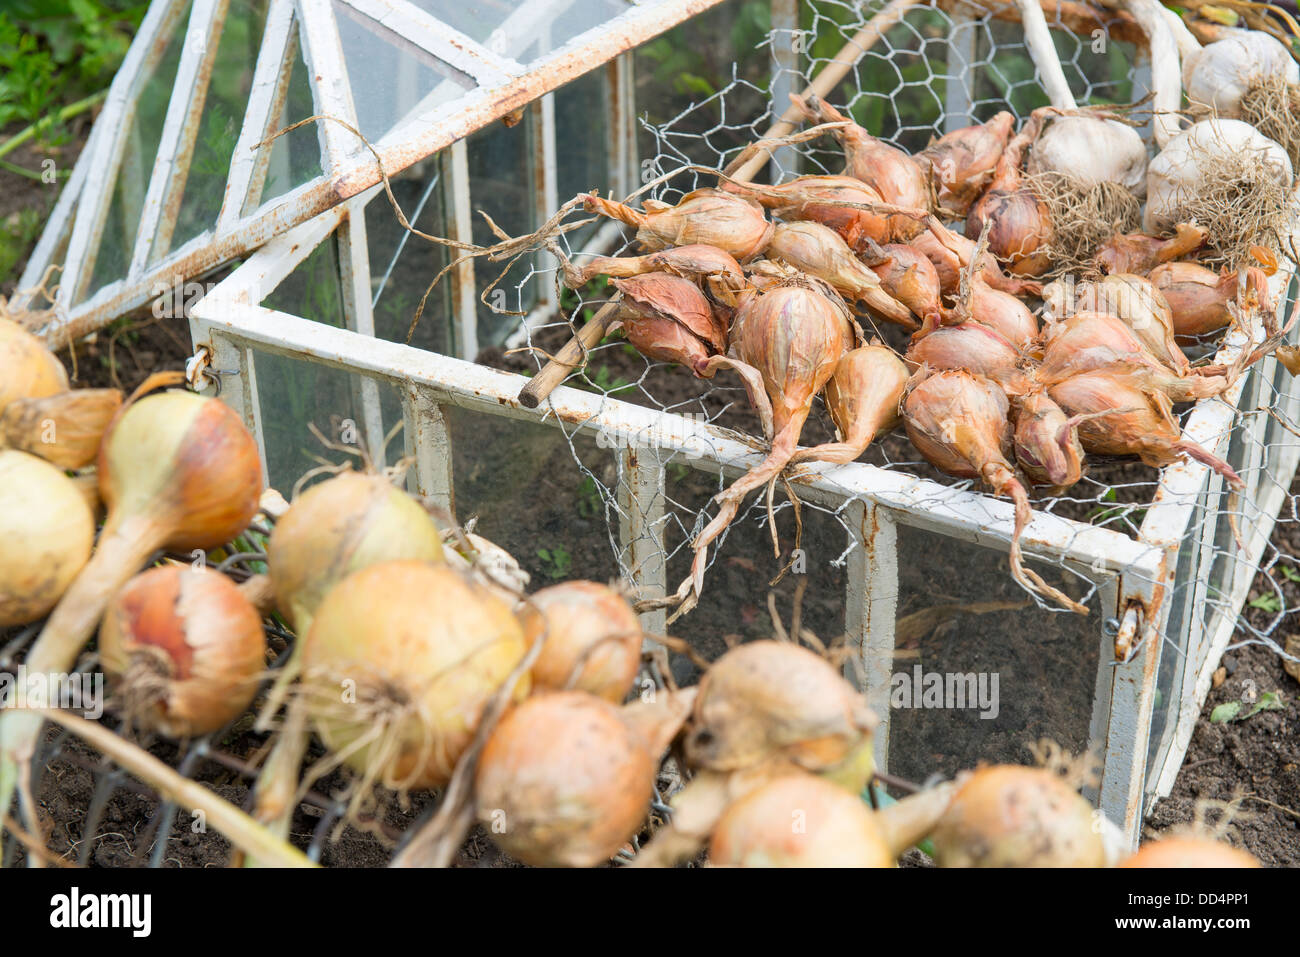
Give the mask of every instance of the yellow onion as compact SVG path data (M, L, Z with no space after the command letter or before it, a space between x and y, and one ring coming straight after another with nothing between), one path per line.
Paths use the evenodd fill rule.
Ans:
M260 614L232 581L213 569L168 565L150 569L134 577L114 598L105 613L99 639L100 660L124 702L128 721L177 739L212 733L240 716L251 703L265 666L265 643Z
M894 866L893 856L869 808L860 798L820 778L807 774L782 776L760 786L733 803L725 810L713 831L709 847L709 861L716 866L753 867L862 867L885 868Z
M1041 198L1024 185L1021 167L1025 150L1037 134L1041 120L1036 115L1010 143L999 159L989 187L971 209L966 222L966 237L978 241L986 229L989 250L1016 274L1038 277L1052 265L1047 249L1054 235L1049 210Z
M907 360L916 367L925 366L932 370L964 370L987 378L997 383L1010 394L1021 394L1030 388L1030 378L1020 369L1022 354L1004 337L993 328L977 322L966 322L953 325L940 327L915 339L908 350Z
M1015 414L1014 449L1017 463L1034 484L1051 486L1064 489L1078 482L1082 476L1084 451L1077 432L1077 422L1068 418L1063 410L1043 391L1035 391L1014 400Z
M799 177L777 186L728 182L724 189L757 200L779 217L788 221L813 221L832 229L854 250L860 250L869 242L884 243L896 238L890 223L892 218L879 209L861 207L878 207L883 201L881 195L870 186L850 176L810 175ZM906 235L913 235L917 230L913 227Z
M757 203L721 190L707 188L692 191L674 206L651 200L644 201L642 211L590 194L584 194L585 208L637 228L637 240L647 250L654 251L676 246L702 244L717 247L742 263L762 253L770 240L773 227Z
M878 721L863 699L832 665L809 649L786 641L764 640L740 644L717 659L701 678L683 748L688 762L693 767L726 772L750 768L778 759L809 771L824 771L843 762L869 741Z
M959 478L978 478L996 493L1011 497L1015 506L1015 522L1011 539L1009 560L1013 578L1027 590L1047 596L1073 612L1086 613L1086 608L1058 590L1023 565L1019 538L1033 516L1028 495L1009 460L1013 444L1007 395L993 380L964 371L936 372L914 381L904 402L904 421L909 438L920 453L935 467Z
M813 460L846 464L857 459L876 436L893 428L899 421L898 409L909 374L906 366L892 349L879 345L870 345L847 352L837 365L824 390L824 401L837 430L839 441L801 450L792 457L791 463Z
M4 543L0 550L0 628L35 621L49 613L90 556L95 529L92 513L71 480L51 464L24 452L3 449L0 453L0 542Z
M1175 340L1173 312L1166 298L1152 281L1140 276L1126 273L1113 273L1098 281L1085 281L1074 287L1073 303L1064 302L1065 286L1061 283L1055 283L1043 292L1059 319L1077 311L1106 313L1121 319L1138 337L1154 357L1173 371L1184 374L1190 370L1190 364Z
M618 704L628 695L640 666L642 638L640 620L626 599L611 587L590 581L570 581L545 588L532 595L519 612L530 645L545 633L543 648L530 671L534 687L545 690L580 690Z
M1191 401L1219 394L1228 387L1227 379L1222 376L1178 374L1158 360L1129 325L1115 316L1097 312L1078 312L1067 320L1053 324L1049 330L1042 360L1035 373L1038 380L1049 387L1073 376L1084 373L1106 373L1120 376L1150 391L1159 391L1175 402Z
M872 136L859 125L851 123L830 131L844 149L846 161L844 173L872 187L886 202L900 206L929 209L929 190L924 172L914 159L905 152ZM818 123L844 122L848 118L818 97L811 96L804 100L792 94L791 99L811 121ZM917 223L905 216L891 217L890 230L897 238L906 238L917 231Z
M48 350L40 339L10 319L0 317L0 412L15 399L44 397L67 391L69 387L66 372L57 358Z
M580 267L565 268L565 283L571 288L578 288L600 275L616 278L628 278L651 272L663 272L702 283L712 299L718 304L734 307L736 294L745 287L744 272L733 256L718 247L698 243L666 249L641 256L619 257L596 257Z
M1180 223L1175 226L1175 235L1167 239L1136 233L1117 235L1099 247L1095 261L1098 269L1104 273L1127 273L1146 275L1157 266L1196 252L1204 246L1209 233L1202 227L1187 223Z
M843 355L855 344L855 329L846 307L832 288L816 280L796 277L774 283L767 291L748 294L737 310L731 336L732 352L741 363L755 369L761 377L771 409L772 446L766 458L714 499L721 505L717 517L697 536L691 574L678 591L683 598L702 589L707 546L729 525L745 496L777 477L793 457L802 428L810 412L814 397L820 392Z
M1117 865L1122 868L1257 868L1261 866L1258 860L1247 852L1207 838L1184 836L1164 838L1146 843L1134 854Z
M105 431L121 406L123 393L116 389L79 389L37 398L22 398L11 401L0 414L0 446L23 450L39 456L64 469L80 469L95 460Z
M932 262L912 246L904 244L888 244L876 250L872 248L862 259L877 275L885 292L902 304L923 320L933 317L940 319L946 318L948 312L941 299L939 275Z
M959 217L965 217L972 202L984 191L994 174L999 159L1007 145L1014 126L1015 116L1002 110L987 122L953 131L938 139L919 154L916 160L928 173L940 209Z
M110 426L99 451L97 473L107 515L95 552L60 600L24 662L31 671L63 673L71 669L113 594L161 547L184 551L218 547L240 534L257 512L263 474L255 441L236 413L220 401L179 390L150 395L126 407ZM43 719L38 713L11 712L0 717L0 806L8 806L18 764L31 758Z
M829 228L813 221L798 221L790 223L778 223L767 252L768 257L781 260L801 271L826 281L849 302L862 301L875 314L912 331L919 325L908 309L884 290L877 274L861 262L838 234Z
M1178 420L1173 416L1171 400L1162 392L1145 390L1121 374L1097 372L1073 375L1051 386L1049 392L1052 399L1072 416L1080 417L1079 436L1084 448L1091 453L1110 455L1137 455L1145 464L1159 468L1187 457L1203 463L1223 475L1234 488L1245 488L1242 480L1228 464L1192 441L1183 438Z
M1094 808L1058 775L1045 769L997 764L976 769L961 785L931 836L937 864L942 867L1104 867L1105 855L1100 829L1094 827Z
M446 785L458 759L470 742L487 702L523 658L526 648L523 631L508 604L446 564L404 560L375 563L350 575L335 586L319 605L303 645L303 703L311 722L329 750L364 777L399 790ZM516 700L527 695L529 684L525 677L515 688Z
M648 815L657 764L641 736L621 719L618 707L582 691L548 693L532 697L506 714L488 739L479 761L475 781L476 814L481 824L506 852L526 863L538 866L592 867L608 860L635 835Z
M1150 280L1165 298L1172 312L1172 328L1179 342L1191 344L1199 337L1217 332L1227 327L1234 320L1229 306L1237 302L1239 281L1237 272L1218 274L1194 263L1170 262L1151 271ZM1247 289L1254 292L1261 304L1268 305L1267 281L1261 270L1250 268L1247 273Z
M962 274L974 258L978 244L946 228L939 227L940 238L933 229L920 233L910 244L930 260L938 273L942 294L955 297L959 292ZM986 253L981 259L978 271L992 288L1014 295L1037 294L1041 291L1041 284L1032 280L1009 277L1000 268L992 255Z
M345 472L305 489L276 523L267 544L268 566L278 608L300 636L307 633L314 613L333 586L353 572L380 562L402 559L440 561L444 554L439 530L421 505L381 475Z

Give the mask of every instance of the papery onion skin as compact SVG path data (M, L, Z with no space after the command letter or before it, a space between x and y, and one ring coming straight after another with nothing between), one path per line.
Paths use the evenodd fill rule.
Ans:
M1023 393L1031 387L1031 380L1020 368L1021 352L995 329L976 322L966 322L955 325L942 326L915 339L907 352L907 359L914 367L925 366L934 370L964 370L987 378L998 383L1010 394Z
M939 208L959 217L965 217L972 203L987 186L994 174L997 162L1007 145L1015 123L1015 115L1002 110L987 122L956 130L944 135L917 155L918 161L929 173Z
M1042 275L1052 264L1046 249L1054 236L1050 213L1042 199L1024 185L1021 167L1025 150L1038 132L1041 120L1037 113L1010 143L999 159L989 188L972 207L966 222L966 237L978 241L986 230L989 250L1015 273L1030 276Z
M1258 868L1262 866L1257 859L1245 851L1217 841L1193 837L1168 837L1144 843L1136 853L1116 865L1122 868Z
M1199 337L1215 333L1227 327L1234 320L1228 305L1236 302L1239 288L1238 274L1234 272L1220 275L1195 263L1174 262L1159 266L1150 273L1150 280L1165 298L1172 312L1172 327L1179 343L1194 344ZM1247 286L1267 305L1267 281L1260 270L1250 269L1247 276Z
M1205 245L1209 233L1202 227L1186 223L1178 223L1175 228L1175 235L1167 240L1138 233L1118 235L1109 240L1099 249L1095 260L1098 270L1104 273L1130 273L1145 276L1158 265L1195 253Z
M733 771L757 766L779 756L810 772L826 769L842 761L874 731L877 721L862 698L833 666L812 651L789 642L762 640L737 646L716 660L701 678L684 747L689 765L716 771Z
M382 784L403 789L445 786L460 755L469 744L487 702L526 653L524 634L510 607L490 591L443 564L414 561L389 561L372 565L348 576L325 596L304 642L303 677L305 700L313 726L332 752L350 746L375 729L378 720L395 713L399 715L391 729L392 753L384 758L372 744L352 753L347 762L355 771L375 773ZM530 683L525 675L515 687L515 701L527 695ZM345 701L346 682L352 682L356 704Z
M1154 282L1143 277L1125 273L1113 273L1096 282L1082 282L1076 288L1071 312L1104 312L1123 320L1155 358L1179 374L1186 374L1190 368L1188 360L1176 343L1173 311L1168 301Z
M37 621L51 610L90 557L96 527L90 509L70 479L51 464L25 452L0 449L0 543L0 622L0 628Z
M0 412L14 399L43 397L67 391L69 387L66 371L56 357L48 350L40 339L10 319L0 317Z
M966 307L971 319L996 331L1017 349L1024 350L1039 333L1038 323L1030 310L1016 296L992 287L981 273L975 273L969 284L970 295Z
M551 692L532 697L507 713L487 740L474 779L477 818L501 849L525 863L543 867L593 867L610 859L634 836L650 812L656 764L640 735L619 718L619 710L605 700L580 692Z
M1094 825L1095 812L1090 803L1066 784L1061 777L1048 770L1009 765L981 766L962 783L931 837L939 867L1103 867L1106 860L1100 831Z
M860 250L869 242L886 243L896 237L891 224L892 218L883 212L858 207L880 204L883 200L880 194L869 185L849 176L809 175L775 186L752 184L728 183L724 186L728 191L751 197L773 211L775 215L786 221L813 221L832 229L855 251ZM917 229L911 228L907 234L912 236Z
M623 294L626 304L622 318L630 340L634 338L636 326L639 320L669 319L680 324L706 346L709 355L721 354L727 350L728 334L727 324L716 314L701 289L689 280L666 272L651 272L624 279L613 279L612 284ZM671 357L673 352L654 348L651 340L642 351L650 358L671 361L683 361ZM642 343L634 341L640 350Z
M439 531L425 510L415 500L380 475L346 472L304 489L273 528L267 547L269 571L278 607L299 634L305 634L318 607L333 586L353 572L378 562L402 559L440 561L444 554Z
M640 666L642 639L640 620L626 599L611 587L591 581L569 581L539 590L526 601L518 612L530 645L545 633L545 643L530 672L535 687L540 690L582 690L616 704L621 703L630 691Z
M893 856L871 812L858 796L813 775L787 775L762 785L729 805L713 830L709 848L709 862L715 866L752 867L860 867L886 868L894 866Z
M650 272L664 272L701 283L715 303L735 307L735 295L745 287L744 272L733 256L717 247L699 243L667 249L641 256L621 257L597 257L583 264L582 268L574 267L565 270L565 283L571 288L577 288L599 275L606 275L612 278L628 278Z
M1017 463L1034 484L1067 489L1081 479L1084 455L1075 424L1071 423L1063 410L1042 391L1035 391L1015 401L1015 421L1014 444Z
M906 366L893 350L880 345L870 345L849 351L840 361L824 388L823 399L839 434L840 441L800 450L791 459L791 464L811 460L844 463L856 460L876 436L894 427L899 421L898 409L909 374Z
M931 260L913 247L905 244L888 244L864 257L864 261L876 273L884 290L923 320L933 316L943 319L947 317L948 311L941 299L939 274Z
M79 469L95 461L105 431L121 406L123 393L116 389L79 389L43 397L17 399L9 403L0 414L0 445L23 450L39 456L64 469Z
M945 229L942 242L930 229L918 235L910 244L928 258L934 266L939 276L941 291L947 296L955 296L959 293L962 273L974 257L976 250L976 243L959 234ZM993 256L985 254L980 263L980 272L991 287L1013 295L1036 294L1041 291L1041 283L1032 280L1009 277L1001 270Z
M141 664L157 675L163 685L139 713L128 714L131 722L174 738L189 738L218 730L244 713L252 700L265 667L266 647L260 614L231 580L212 569L169 565L150 569L133 578L112 601L106 611L99 638L100 658L110 678L131 680L132 665ZM132 690L123 688L130 712Z
M677 246L700 244L718 247L742 263L761 254L770 240L773 226L767 219L761 206L753 201L716 189L699 189L687 194L674 207L648 200L641 211L591 194L584 194L585 208L636 227L638 241L646 250L655 251Z

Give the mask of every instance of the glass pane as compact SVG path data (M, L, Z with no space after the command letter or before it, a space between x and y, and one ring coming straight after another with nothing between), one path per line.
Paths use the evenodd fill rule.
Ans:
M557 149L562 150L563 161L557 164L557 188L559 201L563 202L580 192L597 189L605 196L612 195L610 169L612 154L611 142L608 73L603 67L586 74L554 93L556 138ZM599 221L579 231L567 234L570 247L575 250L580 249L599 227Z
M73 297L76 302L84 301L109 283L126 275L135 241L144 200L149 184L184 42L188 13L177 19L156 66L145 81L128 129L121 162L89 282L82 279L83 294Z
M203 107L194 149L171 243L156 245L151 258L156 261L214 225L220 212L233 153L246 109L266 17L267 0L234 0L229 7L222 29L212 77Z
M497 53L521 60L531 59L561 46L569 40L631 9L627 0L544 0L540 3L520 4L514 0L479 0L470 4L454 0L413 0L419 7Z
M353 10L336 3L335 10L342 47L361 133L373 144L416 109L423 112L458 98L474 86L470 78L412 45L390 34L381 35L370 21L363 21Z
M284 280L261 303L268 308L342 328L346 326L336 236L332 235L323 242Z
M365 214L371 276L372 298L376 336L392 341L405 342L412 319L430 281L445 267L449 259L447 249L410 235L398 221L384 194L379 194L367 205ZM416 228L434 236L447 236L440 158L436 156L417 163L390 180L396 201ZM450 276L444 276L430 294L410 344L442 354L452 354L450 301L451 289Z
M265 200L271 200L323 174L317 124L307 124L272 141L262 189L251 192L243 212L246 216ZM314 114L314 106L307 69L296 41L291 46L292 65L281 119L276 128L283 129Z
M473 243L487 246L500 241L492 232L480 211L487 213L498 226L511 236L525 235L535 229L532 165L532 113L529 109L524 121L510 127L497 123L470 136L467 147L470 176L470 201L474 216ZM481 301L482 293L496 280L488 297L498 308L521 312L531 309L537 300L538 280L528 279L534 264L525 256L502 277L504 265L479 257L475 262L475 274L480 298L478 332L481 346L499 345L519 325L520 317L496 313Z

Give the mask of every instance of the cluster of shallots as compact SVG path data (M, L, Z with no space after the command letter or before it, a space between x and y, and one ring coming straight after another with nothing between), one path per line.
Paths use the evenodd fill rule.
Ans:
M1015 502L1011 573L1025 588L1077 612L1085 609L1023 566L1018 541L1031 516L1028 485L1061 490L1081 479L1085 453L1137 457L1159 468L1186 456L1210 464L1236 486L1238 478L1228 466L1182 435L1173 405L1221 393L1244 367L1193 366L1181 348L1224 330L1236 317L1261 313L1272 323L1264 272L1257 267L1218 274L1188 259L1205 245L1205 230L1180 222L1169 237L1115 233L1095 251L1090 282L1041 284L1053 267L1054 220L1028 175L1061 169L1069 142L1103 132L1116 143L1088 175L1128 192L1144 184L1146 149L1132 128L1107 115L1041 108L1016 131L1011 113L943 136L915 157L877 139L819 99L792 97L804 114L840 141L846 162L841 175L802 175L776 186L748 184L719 172L719 188L696 189L675 205L646 200L641 210L585 193L585 207L635 227L645 256L603 257L563 270L571 287L605 274L622 295L618 320L629 342L649 359L677 363L704 379L724 368L740 374L771 449L765 459L718 496L719 513L697 537L691 575L676 592L683 611L693 606L702 587L708 547L732 521L748 493L772 487L789 465L802 462L851 463L880 433L902 422L912 443L931 464L950 475L974 480ZM800 449L798 439L819 393L839 434L836 443ZM860 317L910 331L910 343L896 350L861 332Z

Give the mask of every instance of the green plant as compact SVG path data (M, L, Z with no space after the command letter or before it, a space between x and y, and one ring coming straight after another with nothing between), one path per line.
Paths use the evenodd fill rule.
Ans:
M551 549L541 548L537 550L537 554L548 577L554 580L561 580L567 578L572 566L572 557L564 548L557 546Z
M592 476L586 476L578 488L577 511L582 518L594 518L603 512L603 502L596 483Z
M1281 600L1275 592L1270 591L1261 594L1248 603L1249 607L1265 611L1271 613L1275 613L1281 610L1282 606Z
M7 217L0 228L0 278L6 277L26 255L30 247L34 244L44 225L45 217L40 210L28 207L19 210Z
M1234 721L1244 721L1262 711L1269 710L1281 710L1285 708L1285 700L1280 692L1265 692L1246 712L1242 713L1243 701L1231 701L1216 706L1211 713L1210 719L1211 723L1228 723Z
M594 391L598 391L608 395L613 395L634 388L634 384L628 382L624 378L614 376L608 366L601 365L594 369L590 369L585 373L584 377Z

